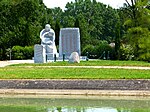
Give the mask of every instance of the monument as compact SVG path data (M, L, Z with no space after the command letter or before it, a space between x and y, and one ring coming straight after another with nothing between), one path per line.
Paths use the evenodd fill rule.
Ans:
M37 63L44 63L48 60L53 60L55 55L56 55L57 58L58 55L55 43L55 33L53 29L50 28L52 27L48 24L46 24L45 26L45 30L44 28L40 33L41 43L41 45L37 45L37 43L34 47L34 62Z
M77 52L79 55L79 56L81 55L80 44L80 33L79 28L61 28L60 30L59 45L59 56L62 57L64 53L66 57L69 58L70 56L73 52Z

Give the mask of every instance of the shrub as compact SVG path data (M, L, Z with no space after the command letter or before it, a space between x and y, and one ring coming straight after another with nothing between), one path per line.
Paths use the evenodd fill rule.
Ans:
M18 46L14 46L12 49L12 59L18 59L16 60L21 59L32 59L33 55L33 53L34 51L32 46L24 46L26 47Z
M88 45L84 47L82 51L82 55L85 56L87 56L87 51L89 54L89 58L94 58L95 53L96 54L95 50L95 46L91 45Z
M1 48L0 50L0 61L2 58L2 54L3 50Z
M32 59L32 58L34 54L34 50L32 46L25 46L23 52L24 57L25 55L25 59Z
M113 49L115 49L110 46L108 45L110 44L104 43L102 44L98 44L100 45L96 46L96 55L97 55L99 59L104 59L104 57L107 59L113 59L114 51Z
M138 40L139 45L138 43L139 49L139 53L138 51L139 55L138 60L146 61L150 62L150 31L147 31L145 35L146 36L144 36Z
M105 56L107 60L108 59L113 59L114 52L114 48L110 47L108 43L104 42L101 43L95 46L91 45L89 45L85 46L82 52L82 55L86 56L88 51L89 55L89 58L96 59L100 58L98 59L104 59ZM105 55L104 53L105 51Z
M150 52L145 52L147 53L140 54L139 59L139 60L146 61L150 62Z
M23 51L23 47L19 46L14 46L12 49L12 59L24 59Z
M120 60L130 60L134 58L134 54L133 56L134 52L134 51L132 47L130 46L132 45L128 45L122 44L120 48Z

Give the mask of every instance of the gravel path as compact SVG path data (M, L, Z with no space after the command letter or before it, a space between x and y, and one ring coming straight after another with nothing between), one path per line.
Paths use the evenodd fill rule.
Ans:
M35 66L40 68L44 67L45 69L45 67L52 68L60 68L58 67L63 68L105 68L120 69L137 69L146 70L150 70L150 67L145 67L131 66ZM9 65L15 64L28 63L34 63L34 60L12 60L10 61L0 61L0 67L5 67ZM25 66L28 67L34 67L32 66Z
M34 60L12 60L10 61L0 61L0 67L4 67L10 65L15 64L28 63L34 63Z
M24 67L30 68L34 67L41 68L95 68L99 69L101 68L108 69L106 68L110 69L108 68L117 69L135 69L146 70L150 70L150 67L145 67L131 66L26 66Z

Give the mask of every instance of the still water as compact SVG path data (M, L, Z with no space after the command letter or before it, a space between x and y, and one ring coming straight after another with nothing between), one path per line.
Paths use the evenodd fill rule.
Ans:
M150 112L150 97L116 97L92 96L0 96L0 112Z

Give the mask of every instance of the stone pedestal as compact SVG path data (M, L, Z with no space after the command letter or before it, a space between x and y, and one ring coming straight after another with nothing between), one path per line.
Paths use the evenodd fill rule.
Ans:
M43 45L46 50L45 54L46 52L45 56L46 54L46 59L49 60L53 60L54 58L54 53L55 55L53 46L47 45Z
M79 28L63 28L60 30L59 45L59 56L62 57L64 53L66 57L69 57L70 56L72 52L76 52L80 55L81 55L80 44L80 33Z
M46 63L46 56L45 53L46 55L46 50L45 46L39 45L37 43L34 47L34 63Z

